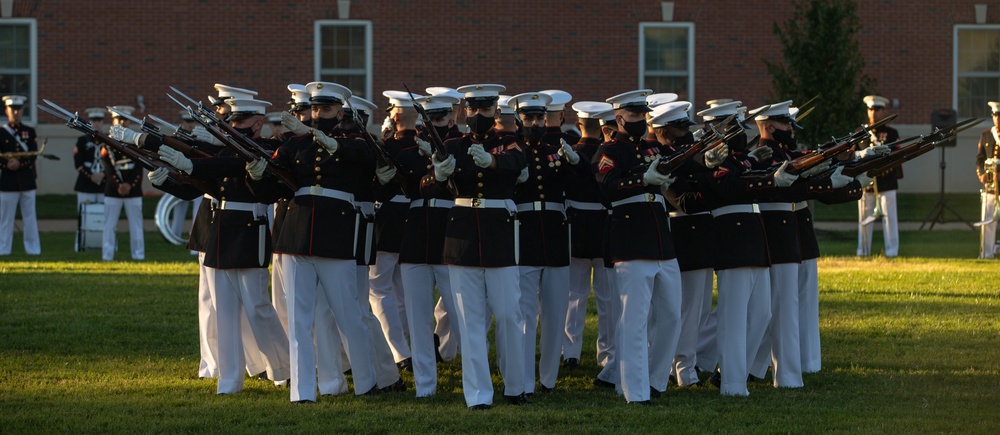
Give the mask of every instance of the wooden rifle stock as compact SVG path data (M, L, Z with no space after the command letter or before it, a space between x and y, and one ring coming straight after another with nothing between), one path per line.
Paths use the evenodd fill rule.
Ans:
M448 156L446 149L442 140L434 126L430 117L426 112L421 104L416 101L414 96L405 83L403 85L407 92L415 109L420 116L430 139L430 143L434 157L438 161L444 161ZM445 181L447 190L454 196L458 197L458 190L453 178L450 177Z
M128 147L100 132L95 130L88 131L82 130L97 141L106 145L125 156L140 166L149 171L153 171L160 168L165 168L168 173L168 177L180 183L188 184L207 194L217 196L218 192L217 187L200 179L188 175L182 172L170 165L154 157L148 155L136 148Z

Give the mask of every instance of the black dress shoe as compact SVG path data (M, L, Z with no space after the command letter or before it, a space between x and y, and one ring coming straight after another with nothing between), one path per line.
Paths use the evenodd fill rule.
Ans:
M380 389L382 393L403 392L407 390L407 386L402 379L398 379L395 383Z
M505 395L504 397L508 404L513 405L522 405L530 403L526 394L523 393L518 395L510 396Z
M403 371L407 371L412 372L412 358L407 358L397 363L398 368Z
M366 392L361 395L363 396L375 396L380 394L381 390L376 385Z
M573 369L578 367L579 365L579 360L576 358L568 358L564 360L564 368L569 369Z
M629 405L631 405L652 406L652 402L648 400L644 400L646 401L638 401L628 402Z
M763 382L764 380L764 378L760 378L755 376L751 374L748 374L747 378L747 382L749 383L752 382Z
M613 389L617 386L615 384L598 378L595 378L593 382L594 386L604 388L609 388Z
M293 404L299 405L304 404L311 404L316 402L312 400L300 400L291 402Z
M544 393L548 393L552 392L556 389L554 387L550 388L542 384L539 384L539 386L536 390L539 392Z
M678 385L677 379L675 375L669 375L668 380L668 385Z
M352 375L352 369L348 369L342 373L345 375Z
M717 369L709 379L709 383L713 385L718 388L721 388L721 371Z
M471 411L483 411L491 409L492 406L488 404L478 404L469 407L467 408Z
M659 399L662 393L653 387L651 385L650 390L650 398L653 399Z

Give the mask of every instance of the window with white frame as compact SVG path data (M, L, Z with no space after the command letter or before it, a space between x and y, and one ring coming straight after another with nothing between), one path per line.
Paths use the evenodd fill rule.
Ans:
M1000 25L956 25L954 37L955 66L954 81L954 104L959 117L989 117L991 112L987 102L1000 100Z
M37 67L36 54L37 48L36 23L35 19L6 19L0 21L0 95L21 95L27 97L28 101L24 108L22 120L27 123L32 123L36 117L33 109L34 105L37 76ZM0 112L0 118L7 120L4 115Z
M356 95L371 100L372 72L372 27L370 21L350 20L322 20L315 23L315 54L316 76L319 81L333 82L346 86Z
M651 89L655 92L670 92L678 94L680 100L692 101L694 86L694 23L650 22L639 24L639 87Z

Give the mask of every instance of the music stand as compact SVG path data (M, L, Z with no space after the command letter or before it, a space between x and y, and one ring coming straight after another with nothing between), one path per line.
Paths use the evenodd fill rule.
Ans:
M922 223L919 229L923 230L925 225L930 222L929 230L933 229L936 223L945 223L944 214L946 210L950 212L961 222L966 224L971 229L975 229L969 221L968 221L949 205L945 193L945 172L946 168L945 147L953 147L957 145L957 138L953 137L936 145L940 150L940 182L939 199ZM955 124L957 117L956 111L952 109L939 109L932 112L931 117L932 131Z

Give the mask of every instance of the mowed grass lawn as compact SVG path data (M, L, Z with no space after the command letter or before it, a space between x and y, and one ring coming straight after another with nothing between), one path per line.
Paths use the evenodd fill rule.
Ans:
M147 261L102 263L98 253L73 253L71 233L43 233L43 257L24 257L18 234L13 255L0 260L0 433L78 432L257 433L320 432L436 433L468 432L767 433L1000 433L1000 338L1000 306L996 262L976 260L977 234L970 231L903 232L901 259L853 258L854 233L823 233L820 273L823 371L805 376L805 389L775 389L765 383L752 383L748 398L721 397L714 386L670 390L651 407L631 406L608 390L595 389L591 382L598 371L592 351L596 318L592 300L582 367L561 373L556 393L536 394L529 406L513 407L502 403L499 376L496 406L488 412L468 412L461 394L460 363L439 364L440 386L436 397L416 400L411 391L370 397L328 396L311 405L290 405L288 390L257 379L248 379L243 393L216 397L214 381L196 379L199 358L196 309L197 269L194 258L182 249L167 245L154 233L147 234ZM119 244L127 250L127 236L121 234Z

